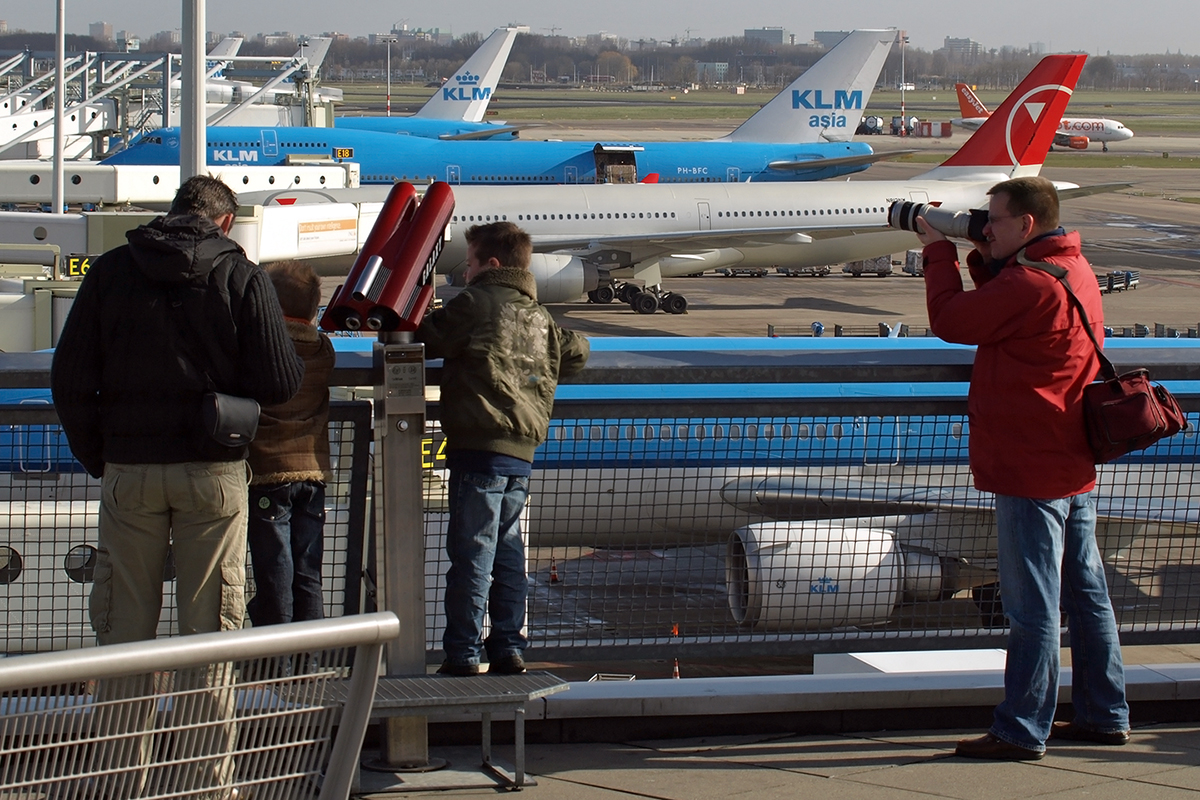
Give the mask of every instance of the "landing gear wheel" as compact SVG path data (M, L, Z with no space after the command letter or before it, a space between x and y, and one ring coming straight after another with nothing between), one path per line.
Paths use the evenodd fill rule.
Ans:
M1000 584L993 583L971 589L972 599L979 608L982 627L989 628L1005 627L1006 623L1001 595Z
M631 303L634 311L641 314L653 314L659 309L659 302L657 296L648 292L639 292L633 299Z
M616 297L622 302L627 303L632 305L634 298L641 292L637 286L626 283L622 285L616 291Z
M688 303L686 297L682 295L673 293L669 293L662 298L661 303L661 307L670 314L683 314L687 312Z
M611 304L615 298L615 292L611 286L602 286L588 293L589 297L594 303L601 304Z
M1108 148L1106 143L1102 143L1102 152L1108 152L1109 148Z

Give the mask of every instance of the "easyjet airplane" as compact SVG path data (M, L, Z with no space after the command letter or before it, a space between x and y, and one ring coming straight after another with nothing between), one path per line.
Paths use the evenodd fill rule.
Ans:
M1090 141L1101 142L1103 151L1108 152L1108 142L1124 141L1133 137L1134 133L1119 121L1103 118L1083 118L1063 117L1052 144L1080 150L1088 149ZM977 130L988 117L990 113L967 84L957 83L955 87L962 117L951 122L969 130Z

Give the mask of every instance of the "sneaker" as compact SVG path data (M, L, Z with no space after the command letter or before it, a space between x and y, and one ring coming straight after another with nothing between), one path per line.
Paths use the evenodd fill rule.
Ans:
M513 655L503 656L493 661L489 661L488 673L494 675L511 675L524 674L526 671L526 666L521 654L511 654Z
M447 659L442 664L437 671L437 674L450 676L465 677L476 676L480 674L480 668L478 664L453 662Z
M1080 741L1109 746L1122 746L1129 742L1130 736L1129 731L1100 732L1085 728L1073 722L1060 721L1053 723L1049 738L1059 740Z

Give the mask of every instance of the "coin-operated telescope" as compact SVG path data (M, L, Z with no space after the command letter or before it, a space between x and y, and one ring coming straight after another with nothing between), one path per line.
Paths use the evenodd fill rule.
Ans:
M412 184L401 181L391 190L344 284L338 287L320 320L320 327L326 330L415 331L434 296L433 273L444 244L446 227L450 220L455 203L451 186L443 181L431 184L420 201Z

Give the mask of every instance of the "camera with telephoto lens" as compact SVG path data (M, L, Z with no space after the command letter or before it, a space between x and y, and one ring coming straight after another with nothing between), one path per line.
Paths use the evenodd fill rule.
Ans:
M889 226L907 231L918 232L917 216L922 216L927 225L949 237L966 239L979 242L987 241L982 229L988 222L988 211L977 209L962 211L951 211L927 204L905 201L894 201L889 209L888 216Z

